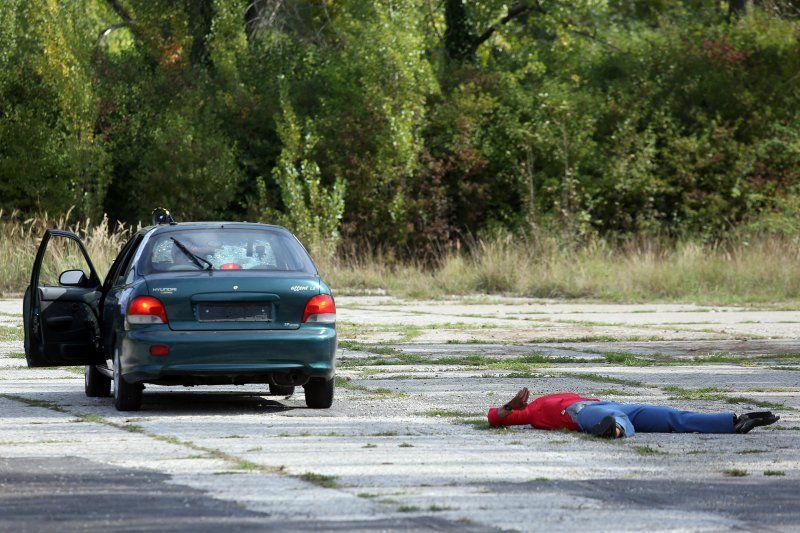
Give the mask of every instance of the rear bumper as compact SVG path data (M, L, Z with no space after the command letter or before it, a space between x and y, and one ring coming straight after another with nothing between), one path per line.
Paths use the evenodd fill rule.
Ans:
M298 373L311 377L332 378L334 374L337 340L335 328L331 325L303 325L297 330L173 331L164 326L156 326L126 331L121 344L121 367L123 379L131 383L163 380L168 378L198 376L240 376L244 377L265 376L275 373ZM169 347L169 355L159 357L150 355L150 348L153 344Z

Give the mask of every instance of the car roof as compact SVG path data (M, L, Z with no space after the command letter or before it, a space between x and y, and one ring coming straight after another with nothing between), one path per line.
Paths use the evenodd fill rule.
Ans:
M142 234L150 233L155 234L182 229L220 229L224 228L241 229L267 229L283 231L291 234L288 229L282 226L261 223L239 222L213 221L215 222L185 222L155 225L146 227L141 230Z

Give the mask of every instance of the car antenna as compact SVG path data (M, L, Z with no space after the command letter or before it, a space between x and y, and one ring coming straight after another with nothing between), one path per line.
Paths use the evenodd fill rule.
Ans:
M176 224L176 222L167 209L161 207L157 207L152 211L151 216L151 225Z

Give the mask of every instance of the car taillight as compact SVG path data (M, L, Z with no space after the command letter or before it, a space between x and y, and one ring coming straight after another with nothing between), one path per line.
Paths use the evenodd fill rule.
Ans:
M304 312L302 322L325 323L335 323L336 319L336 313L335 304L332 296L323 294L312 297L307 303Z
M129 304L127 314L127 321L131 324L166 324L168 321L163 305L158 299L148 296L141 296L136 298Z

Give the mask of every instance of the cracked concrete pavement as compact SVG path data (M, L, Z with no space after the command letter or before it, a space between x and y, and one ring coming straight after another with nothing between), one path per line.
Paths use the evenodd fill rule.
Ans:
M666 304L620 305L483 297L435 301L408 301L385 297L338 297L340 345L336 402L330 410L307 410L300 394L286 398L270 396L259 386L176 388L148 386L140 413L118 413L107 399L85 397L79 368L27 369L22 353L20 300L0 300L0 529L25 531L64 530L209 530L227 526L242 530L344 530L699 531L795 531L800 529L800 452L796 443L800 432L800 312L773 306L754 308ZM501 404L523 385L540 394L570 390L620 401L657 403L704 411L748 411L770 407L783 417L778 424L743 435L644 434L620 441L604 441L576 433L539 431L526 427L487 431L484 417L488 406Z

